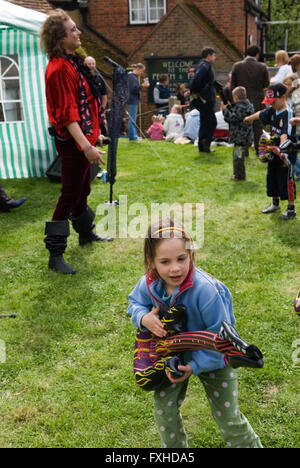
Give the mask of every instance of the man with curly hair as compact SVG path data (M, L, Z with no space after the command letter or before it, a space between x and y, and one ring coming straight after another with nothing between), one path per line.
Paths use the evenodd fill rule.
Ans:
M47 18L42 27L41 34L41 43L46 52L49 59L45 75L47 109L51 128L51 134L55 136L55 145L61 160L62 184L61 194L53 214L51 222L47 222L45 231L46 237L44 241L50 253L49 268L64 274L74 274L75 270L64 261L63 254L67 245L67 238L69 234L69 218L79 237L79 244L84 245L91 242L98 242L112 239L101 238L93 232L95 214L87 203L87 198L90 192L91 164L104 164L102 157L102 152L94 146L98 143L103 146L103 138L100 134L99 117L101 110L101 100L98 89L90 71L75 52L81 44L80 37L81 33L72 19L62 9L57 9Z

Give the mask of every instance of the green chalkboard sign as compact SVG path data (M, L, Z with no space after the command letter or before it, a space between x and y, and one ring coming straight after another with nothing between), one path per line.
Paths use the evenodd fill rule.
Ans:
M179 83L187 83L189 78L188 73L189 68L199 62L201 58L200 56L190 56L188 57L184 56L176 57L151 57L145 58L146 67L150 85L148 89L148 103L154 103L153 94L153 90L158 80L158 77L162 74L168 74L170 81L171 94L176 96L176 88Z

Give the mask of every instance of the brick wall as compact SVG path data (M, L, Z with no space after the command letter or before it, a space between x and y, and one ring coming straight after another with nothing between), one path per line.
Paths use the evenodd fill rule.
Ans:
M155 24L143 25L129 25L129 15L128 0L104 0L100 2L99 0L89 0L88 21L95 28L111 41L127 53L130 54L137 44L144 40L151 32L155 28ZM245 30L245 23L244 0L204 0L185 0L185 2L198 8L209 20L213 22L218 30L224 34L241 53L244 53ZM178 1L176 0L167 0L167 7L169 12ZM255 35L254 39L256 40L257 29L254 22L254 16L253 19L247 21L254 25ZM250 29L253 36L254 30Z
M239 51L243 52L244 50L245 13L244 10L244 0L191 0L205 15L205 16L215 24L219 31L223 33L233 44Z
M212 45L216 51L217 55L217 60L214 67L215 75L225 83L228 73L231 69L234 62L240 60L240 56L231 51L230 55L223 43L219 40L210 39L205 28L200 26L193 21L188 15L182 14L181 8L175 8L161 26L157 28L149 38L144 43L141 48L137 50L135 54L129 57L131 63L135 63L140 62L145 63L145 57L149 57L155 52L159 51L159 56L175 56L179 55L188 56L195 56L199 55L202 48L208 45ZM142 93L141 113L147 113L142 119L142 127L144 131L148 128L151 123L152 112L156 113L156 106L147 103L147 94L144 90Z

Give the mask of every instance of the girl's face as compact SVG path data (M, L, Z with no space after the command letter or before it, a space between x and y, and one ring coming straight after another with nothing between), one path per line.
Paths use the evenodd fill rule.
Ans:
M167 294L172 294L175 290L186 278L189 272L191 264L189 252L185 246L185 240L178 238L171 238L169 239L165 239L160 242L156 248L155 257L151 267L155 269L160 277L164 282Z
M288 79L283 82L283 83L287 88L287 94L289 95L291 93L292 89L292 80L290 79Z

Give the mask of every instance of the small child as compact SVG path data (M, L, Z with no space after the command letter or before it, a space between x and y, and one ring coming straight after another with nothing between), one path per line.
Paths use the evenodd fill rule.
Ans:
M164 337L168 334L158 315L160 308L168 308L181 304L187 308L187 331L203 330L210 331L220 331L222 319L234 326L235 322L232 305L232 297L226 286L195 266L193 244L189 235L183 227L173 219L169 218L150 225L144 244L144 259L147 272L139 281L129 297L128 313L132 318L134 325L141 330L148 330L158 337ZM154 413L163 448L187 448L187 438L182 423L180 408L186 394L189 377L193 374L203 383L215 420L228 447L262 447L260 440L238 407L238 381L236 371L225 363L224 356L213 351L202 349L193 352L187 356L184 364L177 367L183 373L183 377L175 378L167 371L167 382L154 392Z
M232 97L234 104L232 107L228 104L221 103L221 108L223 112L224 120L229 123L230 142L234 143L233 154L233 169L234 175L230 178L235 181L245 180L246 176L245 165L245 159L248 155L249 147L251 146L252 136L252 127L244 123L244 118L254 113L254 107L247 98L246 89L240 86L233 89L232 93Z
M166 141L172 142L173 141L178 138L183 136L184 130L184 120L181 113L181 107L178 105L174 105L171 110L170 114L167 117L164 123L164 128L166 135Z
M288 200L288 205L287 209L279 218L283 220L289 220L296 217L296 213L294 204L295 196L295 185L293 177L293 166L296 160L296 150L289 152L288 159L288 165L285 165L282 160L276 153L272 153L273 159L268 161L267 180L267 195L272 198L272 203L261 212L267 214L280 210L280 200ZM287 104L287 88L283 84L279 83L269 87L266 91L266 96L262 103L268 106L265 110L259 111L244 119L244 123L251 123L252 121L260 119L264 125L270 125L271 137L277 137L278 141L277 145L282 144L288 137L295 141L295 126L290 126L290 121L293 114L291 109Z
M181 109L181 114L184 116L186 108L190 105L187 102L187 100L189 96L189 92L187 88L186 87L185 83L181 83L177 85L176 91L177 101L177 105L179 105Z
M165 119L162 115L153 115L152 118L152 124L147 131L147 133L149 136L151 140L163 140L165 139L164 130L163 124Z

